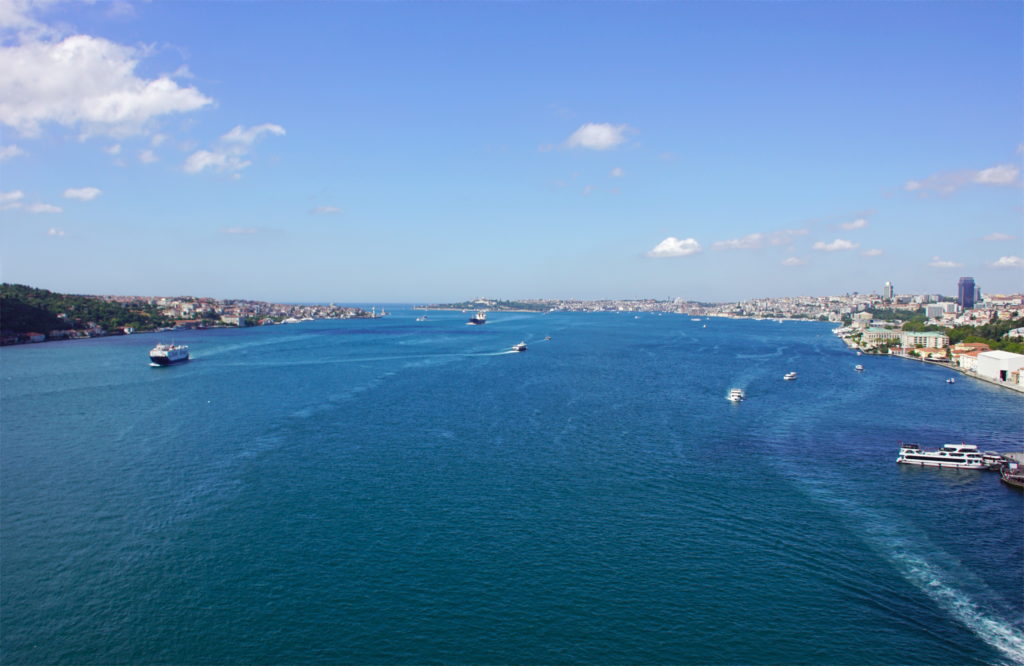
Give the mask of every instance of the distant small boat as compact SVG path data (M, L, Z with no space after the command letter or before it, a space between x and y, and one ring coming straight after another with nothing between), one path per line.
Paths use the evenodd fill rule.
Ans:
M427 321L428 317L425 315L418 317L415 320L415 321L420 322Z
M511 347L511 351L516 352L523 352L527 351L527 346L525 341L521 341L521 342Z
M743 390L739 388L732 388L727 398L728 400L734 402L740 402L746 398L745 394Z
M702 320L699 318L691 318L690 322L691 321L695 322L699 322Z
M949 384L954 384L955 382L955 378L947 378L946 383Z
M550 336L545 336L545 340L548 341L549 341L553 338Z
M854 367L855 371L859 372L863 372L864 370L864 366L859 364Z
M862 352L861 351L857 351L856 354L857 356L861 356L862 354Z
M783 378L783 379L789 381L798 379L797 378L797 374L794 370L790 372L785 374Z
M482 311L478 311L468 320L467 325L481 325L486 324L487 316L486 312L481 310Z

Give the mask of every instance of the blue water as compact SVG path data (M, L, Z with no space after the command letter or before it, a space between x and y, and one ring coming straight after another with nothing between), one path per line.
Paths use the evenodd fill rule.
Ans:
M174 340L192 346L193 361L168 368L149 368L146 351L161 338L144 335L0 349L0 659L5 664L88 663L668 663L1024 663L1024 496L985 472L908 468L894 464L898 439L933 445L964 440L997 450L1020 449L1024 439L1023 396L964 378L948 386L949 371L900 359L852 356L824 324L713 320L698 323L681 316L493 313L486 327L467 327L462 313L434 313L418 324L412 311L399 309L389 318L177 333ZM724 398L733 386L745 388L749 400L736 406ZM521 339L530 344L526 354L502 353Z

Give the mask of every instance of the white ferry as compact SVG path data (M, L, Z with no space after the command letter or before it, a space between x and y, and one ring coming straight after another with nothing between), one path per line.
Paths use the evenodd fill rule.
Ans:
M487 316L486 312L481 310L482 311L478 311L468 320L467 325L482 325L486 323Z
M156 345L149 353L151 365L156 365L165 366L189 360L189 347L185 345L165 344L160 343Z
M785 380L789 381L796 380L797 378L797 374L794 370L790 372L786 373L783 378Z
M745 394L743 390L739 388L732 388L727 398L727 399L733 402L740 402L745 399Z
M897 463L964 469L985 469L989 467L976 445L958 444L946 444L941 449L930 451L921 449L917 444L900 443L900 451L897 459Z
M511 347L511 351L516 352L523 352L527 351L527 345L525 341L521 341L521 342Z

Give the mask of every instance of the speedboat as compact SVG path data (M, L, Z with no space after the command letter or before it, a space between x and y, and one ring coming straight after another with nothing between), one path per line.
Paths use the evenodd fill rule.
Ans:
M797 378L797 374L794 370L790 372L786 373L783 378L783 379L789 381L798 379Z
M428 318L427 315L422 315L424 316L417 317L415 320L415 321L420 322L427 321Z
M947 444L936 450L923 450L918 444L901 443L897 463L914 464L924 466L934 466L947 468L970 469L980 470L987 469L989 465L985 462L983 454L979 452L977 445L957 444Z
M857 364L854 369L858 372L863 372L864 370L864 366L860 364Z
M511 347L511 351L516 352L523 352L527 351L527 346L525 341L521 341L521 342Z
M728 400L734 402L740 402L745 399L745 394L743 390L739 388L732 388L727 398Z

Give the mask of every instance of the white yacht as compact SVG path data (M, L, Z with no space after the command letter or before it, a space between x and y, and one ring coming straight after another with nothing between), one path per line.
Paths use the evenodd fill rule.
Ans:
M940 449L931 451L922 449L916 444L900 443L900 451L897 459L897 463L965 469L985 469L989 467L976 445L958 444L946 444Z
M727 398L727 399L733 402L740 402L745 399L745 394L743 390L739 388L732 388Z
M790 372L786 373L783 378L785 380L789 381L796 380L797 378L797 374L794 370Z

